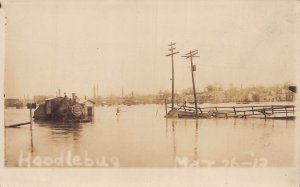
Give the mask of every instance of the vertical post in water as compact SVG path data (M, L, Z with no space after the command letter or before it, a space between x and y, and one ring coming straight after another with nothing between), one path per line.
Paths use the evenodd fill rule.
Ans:
M168 115L167 110L167 100L165 98L165 108L166 118L166 120L168 116L166 115Z
M272 104L271 106L272 114L274 114L274 109Z
M32 105L31 103L30 112L30 132L31 140L30 138L31 142L31 152L33 152L33 141L32 128Z
M235 107L236 106L233 106L233 110L234 110L235 117L237 117L237 113Z
M195 51L191 51L184 56L181 56L186 58L186 59L190 58L191 68L192 81L193 87L194 100L196 113L196 117L198 117L198 111L197 102L196 91L194 79L194 71L196 71L196 67L193 63L193 57L200 57L195 55L198 54L198 50L193 50Z
M36 107L36 103L27 103L27 108L30 109L30 134L31 138L30 136L31 140L31 152L33 152L33 143L32 128L32 109L34 108L35 109Z
M178 53L180 52L175 52L173 51L177 48L173 45L175 45L177 44L172 42L169 44L167 45L170 46L170 50L169 48L170 53L165 56L171 56L172 64L172 79L171 77L172 83L172 103L171 108L173 111L174 107L174 58L173 56Z
M32 107L30 107L30 128L32 131Z

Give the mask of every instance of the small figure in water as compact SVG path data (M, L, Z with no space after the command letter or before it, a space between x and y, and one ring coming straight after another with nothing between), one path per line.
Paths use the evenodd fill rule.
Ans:
M117 116L120 112L120 110L118 106L116 110L116 114Z

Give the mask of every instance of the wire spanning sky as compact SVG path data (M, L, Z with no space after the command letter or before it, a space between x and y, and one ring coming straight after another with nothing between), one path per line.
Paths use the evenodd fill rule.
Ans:
M25 94L33 95L42 94L54 95L58 88L67 93L75 92L81 95L93 96L93 84L99 84L99 94L103 96L109 94L121 95L122 87L125 95L132 92L141 94L156 93L160 90L171 90L171 58L165 56L168 52L168 43L176 42L176 50L180 52L175 58L175 90L191 87L190 62L180 56L192 50L198 49L200 58L196 58L194 62L198 68L195 74L196 87L201 90L209 84L216 82L224 84L247 85L258 84L267 85L281 83L295 80L296 72L296 53L295 49L297 33L294 5L292 1L258 1L254 2L240 1L188 1L147 0L113 1L104 0L94 1L40 1L36 0L26 1L6 1L2 4L7 16L5 70L5 89L6 97L21 97Z

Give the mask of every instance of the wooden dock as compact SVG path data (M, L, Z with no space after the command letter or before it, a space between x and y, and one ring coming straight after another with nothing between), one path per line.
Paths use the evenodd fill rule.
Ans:
M173 109L169 111L167 117L188 118L227 118L231 117L240 118L250 118L273 119L283 119L287 120L291 119L295 119L295 105L260 105L238 106L233 106L229 107L225 106L207 107L198 107L197 113L195 107L188 106L184 106L184 105Z

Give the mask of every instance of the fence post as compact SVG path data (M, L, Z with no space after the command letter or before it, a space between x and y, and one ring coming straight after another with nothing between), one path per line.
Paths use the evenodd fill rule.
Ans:
M274 114L274 110L273 105L271 105L272 113L273 114Z
M199 107L199 109L202 115L202 112L203 114L201 107Z
M293 111L293 116L295 114L295 110L293 105L292 107Z
M233 105L233 109L236 117L237 114L236 113L236 110L234 106Z
M251 109L252 107L252 113L254 116L254 107L252 105Z

